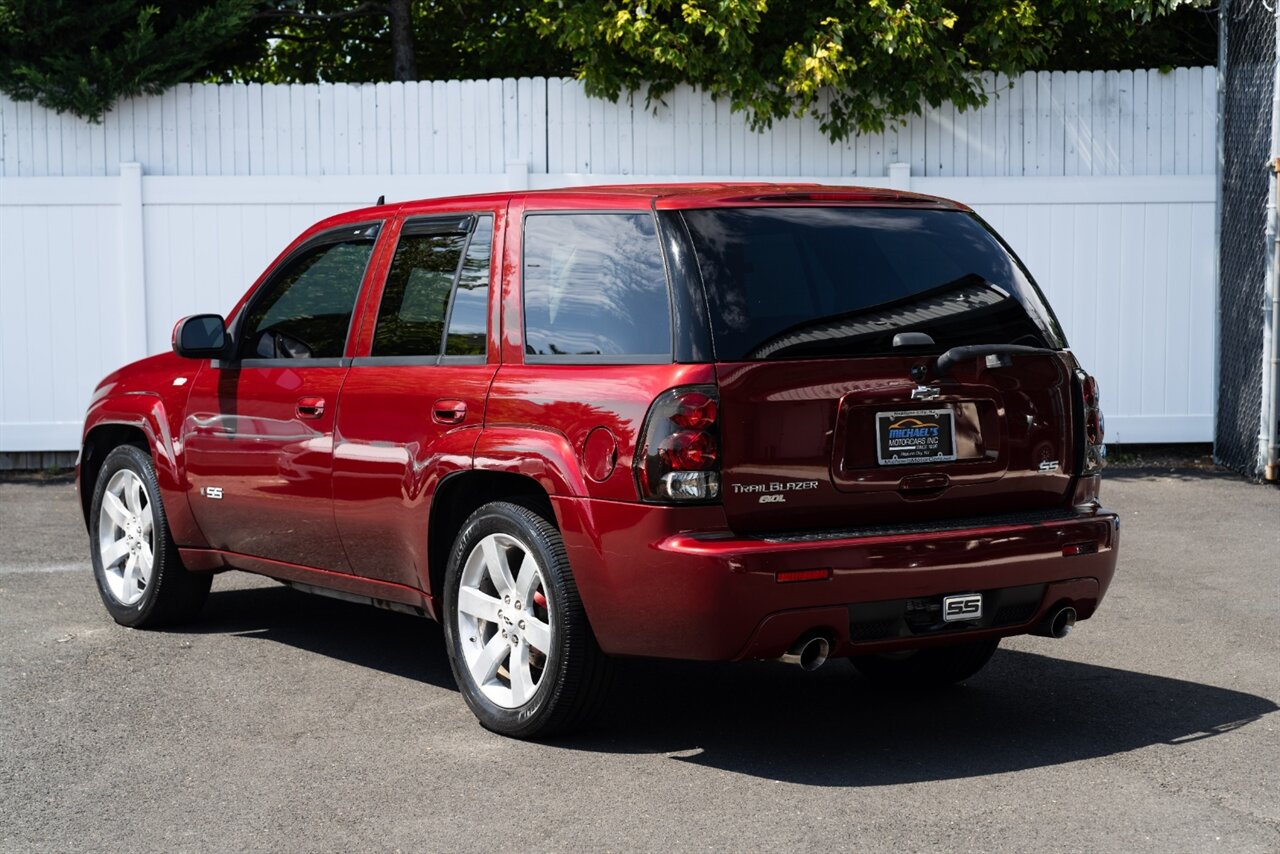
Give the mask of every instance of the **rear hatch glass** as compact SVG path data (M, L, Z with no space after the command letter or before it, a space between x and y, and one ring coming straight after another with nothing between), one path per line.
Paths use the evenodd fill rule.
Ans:
M1072 362L1057 321L1025 269L993 232L973 214L950 209L780 206L681 211L705 290L721 395L723 500L732 525L738 530L775 531L864 526L1043 510L1064 503L1072 473ZM965 360L944 377L920 387L910 371L954 346L1014 343L1055 352Z
M962 344L1001 343L1048 347L1064 347L1063 337L1050 308L1017 260L976 216L962 211L933 209L788 207L691 210L684 213L707 293L716 355L719 361L813 358L894 353L893 335L907 331L928 332L940 351Z

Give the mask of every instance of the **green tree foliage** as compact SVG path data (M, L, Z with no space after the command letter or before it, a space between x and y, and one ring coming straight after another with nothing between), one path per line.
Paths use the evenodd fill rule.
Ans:
M225 47L243 32L253 12L253 0L168 0L162 6L137 0L0 0L0 90L19 100L36 100L44 106L97 120L120 98L142 93L156 93L176 83L202 76L215 50Z
M259 47L256 55L218 70L217 79L268 82L361 82L392 79L473 79L493 77L569 75L573 71L568 54L549 39L539 35L528 15L528 8L539 0L417 0L409 4L409 41L412 45L414 73L410 78L396 74L394 58L396 35L387 5L346 0L283 0L261 4L244 40Z
M1128 43L1177 1L1091 0L713 0L546 0L533 14L539 31L570 52L590 94L616 99L625 92L645 91L649 99L659 99L679 83L689 82L749 113L755 128L791 115L814 114L829 137L840 140L858 131L880 131L887 120L920 112L922 102L935 106L949 100L961 108L977 107L988 100L978 76L984 70L1014 75L1031 68L1068 64L1058 50L1073 47L1076 61Z
M680 83L692 83L748 113L757 128L790 115L813 113L832 139L882 128L884 123L946 101L971 108L987 101L978 76L982 70L1016 74L1030 68L1079 69L1210 64L1216 60L1215 10L1195 8L1184 0L163 0L0 0L0 91L97 120L121 97L163 89L180 81L316 82L578 75L593 95L615 98L638 91L658 100Z

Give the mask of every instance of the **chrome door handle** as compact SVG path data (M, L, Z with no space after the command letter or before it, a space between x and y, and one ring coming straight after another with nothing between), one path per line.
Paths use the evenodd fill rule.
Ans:
M298 400L296 407L296 413L300 418L307 419L314 419L319 418L324 414L325 408L325 400L321 397L305 397Z
M441 424L451 425L461 423L465 420L467 407L465 402L453 399L442 399L436 401L432 409L433 420Z

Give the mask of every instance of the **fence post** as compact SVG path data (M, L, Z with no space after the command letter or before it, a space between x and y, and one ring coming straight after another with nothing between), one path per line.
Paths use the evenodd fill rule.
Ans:
M890 163L887 170L888 174L888 184L890 188L906 191L911 190L911 164L903 162Z
M146 311L147 305L142 188L142 167L139 162L120 163L121 269L124 357L128 362L145 357L149 352Z
M507 163L505 169L507 189L512 191L529 189L529 164L523 161L513 161Z

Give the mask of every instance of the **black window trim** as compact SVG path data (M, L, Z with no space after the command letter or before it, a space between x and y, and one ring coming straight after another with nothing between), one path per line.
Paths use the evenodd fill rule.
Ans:
M646 208L603 208L525 209L521 218L520 273L521 345L523 364L530 365L652 365L671 364L675 363L676 335L672 286L665 256L661 259L667 298L670 340L668 353L655 354L588 355L576 354L552 355L522 352L527 345L527 314L525 310L527 230L527 220L532 216L613 215L648 214L652 219L660 252L662 243L662 225L653 206Z
M487 364L489 359L488 346L488 329L489 317L486 298L486 353L482 355L444 355L461 272L481 217L487 216L495 220L494 234L496 238L496 217L493 211L483 210L478 212L421 215L405 219L397 236L391 259L392 263L404 237L462 234L466 236L453 277L438 353L434 356L373 356L373 348L376 341L378 316L385 295L386 279L384 279L378 305L374 310L375 320L369 355L350 359L350 367L386 367ZM493 261L491 244L490 271L490 286L492 283ZM455 223L454 227L445 227L450 223ZM387 278L391 271L388 266Z
M343 345L345 351L350 342L358 314L357 309L376 250L378 240L386 223L384 218L336 227L316 235L297 247L270 269L262 282L227 326L228 336L236 350L242 345L238 335L241 323L274 284L281 272L302 255L322 246L341 243L372 242L373 246L361 277ZM222 369L288 367L300 368L305 367L321 368L348 367L353 360L344 356L335 358L307 359L283 358L255 358L220 360L211 360L211 367Z

